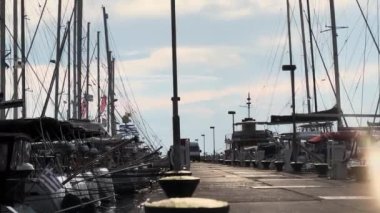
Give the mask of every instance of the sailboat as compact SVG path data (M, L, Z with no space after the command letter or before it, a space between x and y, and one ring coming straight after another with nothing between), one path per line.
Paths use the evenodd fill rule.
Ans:
M12 208L20 204L26 204L36 211L41 212L52 212L86 208L85 212L94 212L97 206L114 207L116 202L113 175L131 171L142 170L156 160L160 160L158 149L150 146L145 146L138 136L138 132L132 128L123 130L124 134L118 134L115 113L115 61L112 57L108 41L108 30L107 23L108 15L103 7L103 17L105 29L107 65L108 94L101 90L100 81L100 42L98 33L96 45L97 55L97 79L98 101L95 119L90 119L89 110L90 103L93 98L90 92L90 24L87 25L87 44L86 77L82 80L82 69L83 61L82 57L83 25L83 0L75 1L67 19L67 24L63 27L61 18L62 0L58 1L58 11L55 59L50 61L55 66L48 88L42 87L47 93L40 115L35 118L29 118L27 114L27 91L26 84L27 77L25 68L27 64L31 66L25 47L25 2L21 0L20 8L15 0L14 7L14 71L14 93L11 100L5 90L6 86L5 81L6 60L1 61L1 69L0 92L1 96L0 111L0 138L4 138L0 144L2 154L0 158L2 166L0 172L7 175L2 176L0 183L6 190L0 200L1 207ZM1 40L0 49L1 58L5 59L5 17L0 24ZM65 73L60 72L64 51L68 53L67 58L68 66ZM21 16L21 45L18 44L18 16L19 12ZM17 182L17 187L7 187L16 176L21 177ZM13 110L13 119L7 119L11 108L21 108L21 117L18 109ZM5 16L5 1L1 1L0 15ZM18 99L18 81L21 81L22 97ZM62 102L67 109L67 116L60 112ZM69 99L65 103L61 99L65 89ZM144 187L149 186L150 178L144 182ZM54 104L53 112L49 104L52 99ZM48 113L54 113L53 118L47 117ZM131 153L140 154L126 158ZM40 8L45 11L46 2ZM17 55L21 51L21 62ZM106 116L106 130L103 125ZM22 69L20 77L17 69ZM61 32L64 27L64 32L61 39ZM74 55L72 64L70 57ZM54 98L50 97L54 90ZM83 83L86 89L82 91ZM134 182L127 182L128 186ZM71 37L71 28L74 32ZM133 121L129 124L134 126ZM60 120L59 117L67 119Z
M290 142L289 149L292 153L293 161L297 161L299 156L299 148L303 148L312 160L322 163L326 163L330 170L330 178L345 179L351 166L347 164L353 161L365 162L365 160L358 158L363 158L363 148L369 139L376 142L376 137L373 137L373 133L376 133L376 124L372 123L368 123L370 127L348 127L347 117L376 117L376 114L344 114L341 106L339 64L338 58L337 37L337 27L335 21L335 5L333 0L329 1L331 21L331 29L333 52L333 63L335 75L335 87L332 88L335 96L336 105L332 108L328 110L311 112L307 113L295 113L294 98L294 87L292 96L293 100L293 113L289 116L271 116L271 122L274 124L293 124L293 133L283 135L285 139ZM320 125L320 122L323 122L323 129L316 132L304 131L304 138L301 132L296 132L296 123L307 123L301 127L301 129L306 127L310 130L317 129L314 125ZM365 19L367 30L371 32L371 30L359 2L357 2L363 18ZM337 122L337 131L333 133L332 122ZM289 47L291 56L291 47L290 26L289 29ZM288 8L288 21L289 19L289 2L287 2ZM306 143L299 143L303 138ZM310 26L310 12L309 14L308 21ZM292 65L292 61L290 56L290 65ZM310 30L310 35L314 34ZM313 39L310 39L312 44ZM301 18L303 16L301 11ZM378 45L374 39L375 44Z

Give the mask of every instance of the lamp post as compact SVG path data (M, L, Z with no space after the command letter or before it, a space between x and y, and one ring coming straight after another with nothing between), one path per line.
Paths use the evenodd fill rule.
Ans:
M176 25L175 4L175 0L171 0L171 22L172 44L172 55L173 77L173 95L172 99L173 109L173 115L172 119L173 125L173 143L174 170L177 171L181 169L181 163L180 140L180 118L178 112L178 103L180 99L178 96L177 72L177 62L176 39Z
M231 155L232 159L231 160L233 161L235 156L234 155L235 146L234 145L233 137L235 130L234 119L234 115L237 113L234 111L227 111L229 112L227 113L232 115L232 129L231 144Z
M210 126L210 130L211 128L213 132L213 161L215 161L215 127L214 126Z
M203 145L204 148L203 152L205 153L203 154L204 156L204 162L206 158L205 152L206 154L205 149L205 134L200 135L203 137L203 143L204 147Z

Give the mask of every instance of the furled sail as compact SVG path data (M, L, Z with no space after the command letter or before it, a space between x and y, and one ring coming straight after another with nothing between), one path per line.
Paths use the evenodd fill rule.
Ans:
M339 115L338 108L335 106L330 109L324 111L320 111L313 113L299 113L301 114L296 113L295 116L295 122L298 123L319 122L336 121L339 119ZM283 115L285 116L277 115L272 115L271 118L271 123L269 123L274 125L279 124L291 124L293 121L292 115Z

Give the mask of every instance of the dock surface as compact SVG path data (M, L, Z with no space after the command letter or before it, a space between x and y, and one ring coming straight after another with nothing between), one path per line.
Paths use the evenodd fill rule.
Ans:
M294 213L337 212L346 213L369 212L380 212L376 199L371 193L371 188L373 188L369 182L360 183L353 180L330 180L326 178L321 178L312 173L306 173L297 174L267 170L257 169L250 167L234 167L225 165L206 163L192 163L191 168L193 176L200 177L200 182L193 196L194 197L210 198L229 202L231 213L255 212L266 213ZM166 198L162 190L158 189L144 195L151 201L160 200Z

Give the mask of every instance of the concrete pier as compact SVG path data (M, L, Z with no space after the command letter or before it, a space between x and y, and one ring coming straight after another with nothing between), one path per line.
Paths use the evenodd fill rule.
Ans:
M380 212L380 208L376 204L377 200L371 194L371 186L369 182L359 183L353 180L330 180L326 178L319 178L317 174L312 173L302 174L296 174L281 172L277 172L274 170L262 170L249 167L234 167L220 164L202 163L192 163L191 170L194 176L202 178L199 185L193 196L194 197L210 198L229 202L231 213L253 212L268 213L294 213L298 212L303 213L328 212L354 213L359 212ZM147 199L153 201L166 198L161 189L157 189L145 195Z

